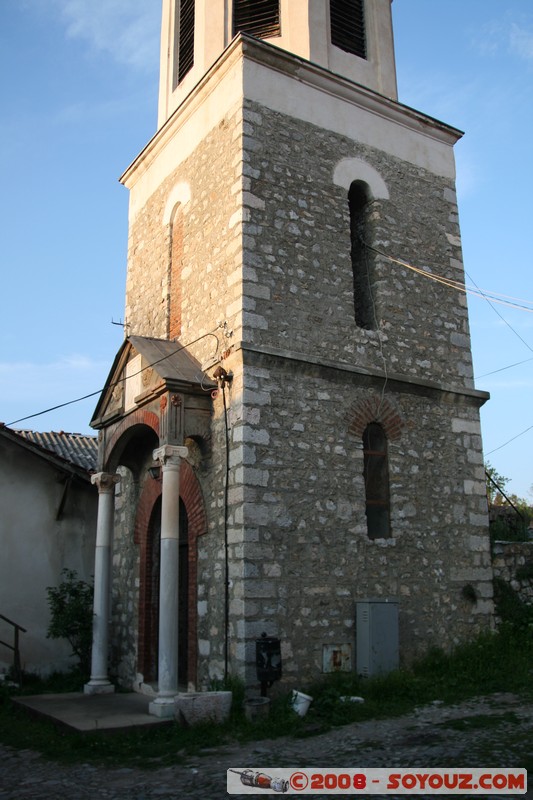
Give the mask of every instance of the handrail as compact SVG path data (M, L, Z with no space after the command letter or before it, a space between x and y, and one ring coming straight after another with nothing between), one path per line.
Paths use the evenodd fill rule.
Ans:
M12 645L0 639L0 643L14 652L13 661L13 670L15 679L20 683L21 675L22 674L21 669L19 643L19 632L28 632L25 628L0 613L0 619L3 620L14 627L14 641Z

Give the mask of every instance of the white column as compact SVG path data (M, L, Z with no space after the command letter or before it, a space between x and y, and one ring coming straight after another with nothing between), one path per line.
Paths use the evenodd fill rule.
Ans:
M85 694L110 693L115 690L108 676L108 635L110 608L111 552L114 518L114 487L120 480L120 476L103 473L92 474L91 482L97 486L99 492L94 577L93 630L91 677L89 683L84 686Z
M158 696L149 706L150 713L160 717L171 717L174 713L174 698L178 691L178 615L179 599L178 584L179 552L179 476L181 459L187 457L188 451L186 447L165 445L153 452L153 460L161 462L162 474L161 545L160 562L159 636L158 671Z

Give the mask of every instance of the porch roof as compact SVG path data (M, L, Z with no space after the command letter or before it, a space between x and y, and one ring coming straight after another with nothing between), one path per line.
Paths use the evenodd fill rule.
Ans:
M135 402L145 402L151 391L160 389L162 383L168 390L203 395L218 385L204 374L200 364L178 340L171 341L152 337L129 336L125 340L116 356L92 417L91 426L97 428L105 426L111 417L116 418L132 408L125 408L123 388L126 382L142 373L147 373L146 390L142 399L135 397ZM127 374L127 366L133 357L141 355L142 365L139 371L131 374ZM153 376L148 381L148 370Z

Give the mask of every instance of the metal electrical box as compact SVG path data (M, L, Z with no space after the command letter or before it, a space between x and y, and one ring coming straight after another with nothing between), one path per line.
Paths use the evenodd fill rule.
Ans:
M393 671L399 667L399 638L398 615L398 600L391 598L367 598L356 602L356 666L357 674L368 677Z

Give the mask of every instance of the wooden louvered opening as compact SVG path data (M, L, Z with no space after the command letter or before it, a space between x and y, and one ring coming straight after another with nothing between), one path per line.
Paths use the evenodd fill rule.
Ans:
M330 12L331 38L332 44L347 52L366 59L366 43L364 17L364 0L330 0Z
M176 23L178 27L177 35L178 47L178 58L177 83L179 84L191 69L194 62L194 34L195 12L195 0L179 0L178 8L179 12L176 16Z
M233 35L242 32L261 38L266 38L281 35L279 0L233 0Z

